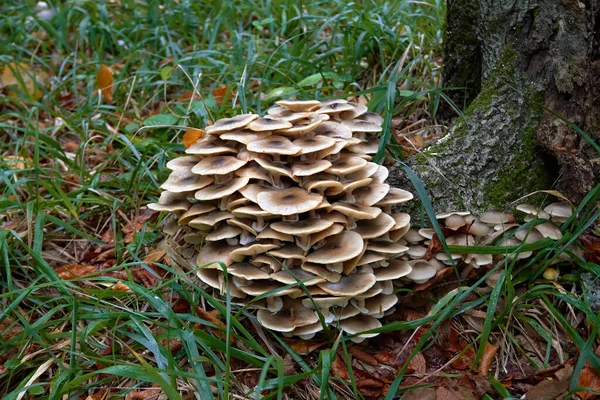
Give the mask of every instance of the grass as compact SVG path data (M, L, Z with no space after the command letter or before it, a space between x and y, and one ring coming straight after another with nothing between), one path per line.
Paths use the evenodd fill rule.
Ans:
M36 17L35 2L8 0L0 4L0 65L25 64L43 80L39 99L23 86L0 98L0 328L0 395L1 399L41 398L153 398L311 398L369 398L364 373L356 365L351 341L338 334L309 350L311 343L287 341L261 329L245 311L204 291L161 232L166 218L145 212L144 204L157 199L159 184L166 178L165 163L183 150L180 139L187 127L202 127L210 120L249 110L260 112L281 97L313 98L363 96L372 110L386 113L386 127L392 126L392 116L401 116L399 129L424 119L432 126L443 94L438 88L440 47L445 6L442 1L337 1L178 2L138 1L103 2L51 1L53 16L47 21ZM570 246L599 216L595 208L600 192L597 187L579 207L580 217L565 224L563 240L546 244L527 265L506 263L495 268L504 271L494 291L485 292L485 279L493 270L425 294L401 292L430 303L411 319L385 323L379 336L400 344L398 369L388 381L387 398L401 395L411 385L431 385L444 371L417 377L407 361L432 349L451 325L469 326L475 311L485 313L479 328L463 332L468 343L454 359L474 350L470 363L476 368L489 341L502 345L498 363L493 366L496 394L506 397L515 390L498 382L506 377L502 367L518 361L539 370L556 365L565 355L576 355L575 372L581 371L587 363L599 367L593 348L599 317L590 310L580 290L579 272L588 271L598 277L598 268L569 253ZM111 66L114 73L114 102L107 102L98 94L96 76L101 64ZM554 285L539 276L563 252L571 257L561 268L577 266ZM536 331L545 347L539 357L524 349L519 337ZM93 265L89 272L71 279L65 265ZM449 246L448 251L507 251L503 248L457 249ZM387 130L380 152L394 140ZM340 362L348 371L347 379L340 378ZM413 176L416 192L423 193L422 184ZM574 393L578 382L574 373L569 389ZM425 200L427 214L434 215L432 206ZM114 285L126 281L129 292Z

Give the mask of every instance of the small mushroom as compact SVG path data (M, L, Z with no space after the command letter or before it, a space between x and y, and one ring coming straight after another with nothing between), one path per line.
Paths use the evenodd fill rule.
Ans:
M207 134L211 134L215 135L226 132L241 129L243 128L251 122L260 117L256 114L242 114L231 118L227 118L216 121L212 126L208 126L205 130Z
M276 313L272 313L267 310L258 310L257 317L261 325L269 329L280 332L291 332L296 328L316 323L320 320L314 310L311 310L303 306L301 301L289 299L284 299L284 304L282 309Z
M378 328L382 326L381 322L377 318L367 315L361 314L342 320L340 324L341 329L351 335L354 335L358 333ZM365 339L377 336L377 333L371 333L369 334L363 334L350 338L354 342L359 343L365 340Z
M298 187L294 187L278 191L258 193L257 198L258 205L264 210L276 215L282 215L284 216L298 214L309 211L319 206L323 200L323 196L314 193L310 193Z
M246 128L256 132L269 131L291 128L293 125L288 121L272 116L266 116L257 119L249 123Z
M346 296L353 297L365 292L375 284L377 278L372 274L354 273L347 276L342 276L338 282L328 282L320 283L318 286L327 293L333 296Z

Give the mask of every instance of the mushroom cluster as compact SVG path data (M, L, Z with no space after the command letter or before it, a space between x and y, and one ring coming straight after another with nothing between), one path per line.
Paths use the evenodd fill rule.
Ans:
M411 227L409 214L391 212L393 206L412 200L412 193L385 184L388 173L387 168L370 161L378 149L378 139L383 119L362 105L342 100L322 101L280 101L263 116L247 114L219 120L205 129L206 135L186 150L187 155L170 161L167 166L172 172L165 183L158 203L149 205L150 209L176 213L179 224L190 229L185 239L188 243L201 244L195 262L200 280L223 294L227 291L242 302L259 295L264 299L252 302L259 322L265 327L286 334L309 338L324 328L320 315L325 323L337 325L350 334L380 327L379 318L392 311L399 298L393 293L393 281L405 276L411 279L411 265L399 257L409 250L403 237ZM355 336L356 341L376 335Z
M469 212L450 212L436 215L448 245L471 246L482 246L494 244L501 246L515 246L533 243L548 238L558 241L562 236L559 226L572 216L572 206L566 202L559 202L551 204L543 209L527 204L518 205L515 209L525 213L523 225L516 223L513 215L497 211L486 211L478 217ZM403 257L413 269L405 278L409 278L418 283L423 283L435 276L438 271L454 264L477 269L483 266L492 266L505 257L516 257L521 260L533 256L533 251L526 251L493 257L491 254L447 254L440 249L432 253L430 243L435 233L432 228L409 229L403 238L408 244L409 249ZM423 259L429 251L427 259Z

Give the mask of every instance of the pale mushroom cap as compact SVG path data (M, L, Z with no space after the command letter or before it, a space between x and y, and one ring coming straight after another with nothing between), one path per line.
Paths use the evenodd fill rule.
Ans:
M329 270L322 265L315 264L304 262L301 267L304 270L321 277L330 282L338 282L342 276L340 274Z
M242 261L245 257L252 257L257 255L262 254L270 250L278 248L278 246L273 244L264 244L254 243L243 247L239 247L235 249L229 254L229 258L234 261L238 262Z
M421 258L426 254L427 250L427 248L423 246L417 245L412 245L414 246L410 246L410 247L406 254L412 258Z
M333 225L326 229L320 232L312 234L310 237L310 245L312 246L319 242L320 241L326 238L337 234L343 231L344 230L344 226L340 224L333 224Z
M301 303L295 303L287 308L284 300L284 308L278 312L272 313L267 310L258 310L257 317L260 323L265 327L272 330L282 332L291 332L297 327L313 324L319 321L319 319L315 311L304 307Z
M257 197L258 205L264 210L276 215L289 215L298 214L312 210L319 206L323 200L323 196L314 193L310 193L298 187L293 187L277 191L259 193Z
M319 135L309 138L301 138L293 140L293 144L301 148L301 152L298 154L307 154L323 150L335 145L336 141L334 139L324 136Z
M330 173L336 175L343 175L358 171L366 165L367 161L359 157L353 156L345 156L347 157L342 157L332 163L332 166L324 172Z
M553 217L568 218L572 217L572 207L570 203L566 202L557 202L551 204L544 208L543 210Z
M386 196L390 189L390 186L387 184L376 183L371 184L367 186L354 191L353 193L357 203L364 205L371 206L379 202Z
M526 228L518 230L515 234L515 237L521 241L525 241L525 243L533 243L537 241L540 241L544 239L544 237L538 230L534 229L530 230Z
M319 125L330 118L327 114L320 114L312 113L309 117L305 118L295 121L294 126L290 128L282 130L277 131L277 134L290 137L297 137L311 131Z
M192 219L197 216L203 214L210 212L216 209L215 205L209 203L201 202L193 205L184 213L179 217L178 223L183 225L188 223Z
M469 216L471 213L467 211L450 211L452 212L448 212L436 214L436 219L441 220L445 219L453 215L456 215L464 217Z
M474 246L476 242L473 236L465 234L460 233L456 233L449 237L446 241L448 245L472 246Z
M339 138L352 138L352 131L347 127L343 125L336 122L330 121L325 121L311 131L317 135L327 136L334 139Z
M286 129L292 127L292 123L276 117L272 116L264 116L266 117L259 118L249 123L246 128L255 131L259 132L264 131L269 131L281 129Z
M200 190L195 193L195 198L199 200L210 200L219 199L223 197L228 196L232 194L243 187L249 182L249 178L235 178L223 183L218 184L214 183L211 185Z
M206 241L216 241L231 238L237 237L242 233L242 229L238 227L227 224L223 224L216 229L209 233L206 237Z
M235 175L239 177L246 177L250 179L255 179L265 181L271 183L273 179L271 175L264 169L257 164L253 162L253 163L246 166L235 171Z
M388 178L389 174L389 170L384 166L380 165L375 173L371 176L374 180L379 182L382 183Z
M171 169L169 170L184 169L189 170L201 160L195 156L183 156L174 159L166 163L166 168Z
M341 122L348 127L354 132L372 132L376 133L382 131L382 127L378 124L363 120L348 120Z
M206 141L199 142L187 148L185 152L188 154L203 155L215 155L229 153L238 153L235 147L230 146L225 142L221 140L210 140Z
M231 252L240 247L236 245L233 246L224 241L218 242L209 242L202 247L196 259L196 264L199 266L210 266L216 268L221 268L218 266L212 264L217 263L222 263L226 266L232 265L233 261L230 257Z
M256 132L248 130L240 130L224 133L219 137L223 140L235 141L246 145L250 143L255 141L262 140L270 136L272 134L269 132Z
M404 253L409 250L409 248L399 243L392 243L384 241L369 241L367 246L367 250L368 250L384 254L395 255L399 254Z
M245 285L238 285L240 291L251 296L258 296L273 291L272 296L277 297L286 296L296 297L302 293L302 290L296 287L288 288L284 289L285 285L272 280L254 280ZM239 278L234 277L233 279L235 283ZM284 301L288 300L288 297L284 297Z
M360 266L386 260L388 258L387 257L381 254L375 252L369 251L365 251L365 252L357 263L357 266Z
M382 326L381 322L376 318L368 315L361 314L342 320L340 324L341 329L349 334L354 334L378 328ZM359 336L362 338L368 338L373 337L379 335L373 332L372 334L365 334Z
M275 230L270 226L268 226L259 233L256 237L257 240L275 239L276 240L288 241L293 242L295 238L291 235L282 233Z
M337 202L332 204L333 210L356 219L373 219L380 215L382 211L380 208L367 206L345 202Z
M323 278L315 275L300 268L294 268L292 269L279 271L279 272L271 274L271 278L279 282L283 283L287 285L297 283L297 281L301 281L305 286L313 285L327 281Z
M456 230L461 227L466 225L467 223L463 217L455 214L452 215L445 219L444 223L446 227L451 229Z
M259 268L251 264L247 263L238 262L233 264L228 267L227 272L232 275L236 277L240 277L248 280L265 279L269 279L270 275Z
M549 219L550 215L545 211L540 209L536 206L528 204L521 204L516 207L516 209L529 215L536 216L541 219Z
M397 188L390 188L390 189L384 198L375 205L381 206L398 204L402 204L407 202L413 199L413 194L405 190Z
M311 111L318 107L321 103L320 101L314 100L303 101L295 100L282 100L275 103L278 105L284 107L292 111L296 112L307 111Z
M349 111L355 109L352 105L346 102L333 101L327 104L323 106L323 105L318 109L314 112L321 114L335 114L339 113L343 111Z
M320 264L324 264L337 263L349 260L357 256L363 252L364 242L360 234L350 231L345 231L333 236L328 237L322 247L308 255L306 259L309 262Z
M354 119L362 115L368 111L367 107L361 104L355 103L347 103L351 105L352 105L353 109L346 111L344 111L340 112L339 116L341 119L348 120Z
M230 212L226 211L216 211L218 212L213 212L201 214L197 216L188 222L188 225L193 228L204 229L204 226L213 226L220 221L231 218L233 216Z
M297 162L292 165L292 174L295 176L310 176L320 172L322 172L332 166L331 162L327 160L317 160L313 161L301 161Z
M428 262L423 260L420 260L412 264L412 270L405 277L418 283L423 283L432 278L436 275L437 271L435 267L431 266Z
M210 177L197 175L188 170L182 169L176 169L171 173L169 177L161 186L162 189L175 193L179 193L188 192L201 189L213 183L214 179Z
M412 269L411 265L407 261L395 259L390 261L390 264L386 267L382 267L374 269L374 274L378 282L391 280L392 279L398 279L402 277L406 276L411 273Z
M213 156L205 158L195 165L191 170L194 174L205 175L224 175L236 171L248 162L232 156L218 155L220 156Z
M205 130L207 134L217 134L235 130L242 129L251 122L260 117L256 114L242 114L231 118L227 118L221 119L215 122L212 126L208 126Z
M314 305L321 309L326 309L334 306L345 307L347 306L350 297L313 297L313 301L309 298L302 300L302 304L307 308L314 309Z
M469 233L470 233L476 236L484 236L488 235L491 231L491 228L486 224L479 221L476 221L469 225Z
M369 298L365 300L365 308L368 309L368 315L381 314L386 311L390 309L398 303L398 297L393 294L380 294L373 297Z
M379 149L379 138L373 137L367 140L360 143L354 145L348 146L348 151L359 154L376 154Z
M358 119L367 121L378 125L382 125L384 121L383 117L376 113L372 112L366 112L358 117Z
M334 222L329 220L323 219L310 218L297 221L283 221L271 223L270 226L273 230L286 234L298 236L302 236L312 234L323 231L333 225Z
M167 204L151 203L147 205L150 210L161 212L170 212L185 211L190 207L190 203L186 200L178 200Z
M265 139L252 142L247 145L247 149L252 152L268 154L289 155L294 155L299 154L302 150L302 148L293 144L288 138L277 135L272 135Z
M327 293L333 296L355 296L365 292L371 288L376 283L376 278L374 274L360 273L354 273L348 276L344 276L337 282L328 282L320 283L318 286Z
M501 224L506 224L514 222L514 218L512 215L500 212L501 211L488 211L483 213L480 217L480 221L484 223L492 225Z
M536 225L535 228L538 231L546 238L549 238L553 240L558 240L562 238L562 233L558 227L551 222L544 222L544 223Z
M304 252L301 248L294 244L288 243L278 249L272 250L268 253L273 256L278 257L282 259L295 259L303 261L305 260Z
M370 220L359 220L357 223L357 227L353 230L360 234L363 239L371 239L376 238L383 235L387 232L394 226L396 222L392 217L385 213L381 213L377 218Z

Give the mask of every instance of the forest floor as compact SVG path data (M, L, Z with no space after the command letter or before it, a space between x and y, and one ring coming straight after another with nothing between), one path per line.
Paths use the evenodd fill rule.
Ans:
M403 1L373 0L219 2L118 0L102 2L68 1L55 8L34 1L4 0L0 6L0 279L0 398L7 400L30 398L67 399L148 399L269 398L312 399L335 398L472 399L519 398L528 392L527 399L596 398L600 389L598 337L600 313L591 307L581 276L599 277L600 240L584 235L585 260L567 251L597 220L598 187L577 209L579 215L563 227L563 239L540 251L544 258L526 268L509 267L492 291L485 282L493 271L481 268L460 281L450 276L417 289L401 290L401 306L385 322L378 337L356 345L343 334L306 341L285 339L260 327L247 312L203 291L192 269L182 267L162 232L165 216L148 211L147 204L156 200L167 174L165 163L185 150L184 143L196 137L208 122L249 110L260 113L280 98L350 97L390 116L387 154L400 158L415 152L445 132L435 117L444 96L439 85L445 3L440 0ZM551 281L541 278L543 270L562 255L559 278Z

